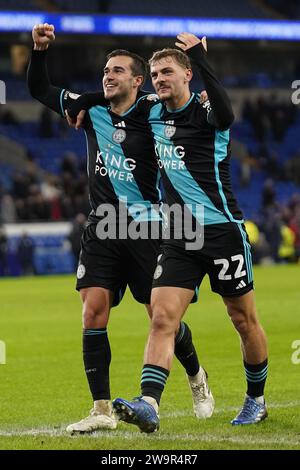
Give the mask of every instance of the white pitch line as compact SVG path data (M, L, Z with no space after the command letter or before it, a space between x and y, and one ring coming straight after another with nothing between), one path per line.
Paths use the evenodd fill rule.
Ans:
M185 433L179 434L155 433L147 436L147 439L153 441L176 441L199 442L199 446L202 442L231 443L250 444L262 446L266 445L287 444L291 446L300 446L300 438L292 440L288 437L286 437L257 438L248 435L243 437L233 436L217 436L214 434L191 434ZM65 430L65 426L58 428L42 428L18 430L0 430L0 437L12 437L35 436L64 437L69 437ZM73 439L84 438L103 438L114 439L118 437L129 440L135 440L141 438L140 432L117 431L96 432L88 435L76 435L69 438ZM300 401L283 403L269 403L269 409L282 409L300 406ZM161 415L165 418L188 417L193 415L193 412L178 411ZM215 409L216 414L232 411L236 411L237 407L229 407L222 409Z
M156 433L145 436L146 440L155 442L160 441L193 442L198 442L199 444L198 448L201 449L201 443L209 443L213 442L218 443L248 444L257 445L261 448L266 445L274 446L280 444L292 446L299 446L300 450L300 438L293 440L287 437L256 438L248 435L243 437L235 436L217 436L214 434L201 434L197 435L185 433L181 434ZM39 429L24 430L16 432L12 431L8 432L0 431L0 437L6 437L40 436L59 437L69 437L64 428L57 430L43 428ZM99 439L103 438L110 439L122 438L124 440L135 441L141 438L141 432L116 431L112 431L102 432L104 431L86 435L76 435L69 438L72 439L84 439L88 438Z
M37 428L35 429L26 429L17 431L11 430L13 431L4 431L0 430L0 437L15 437L30 436L34 437L35 436L48 435L52 437L60 437L64 435L68 436L65 431L65 428L56 429L50 428Z
M228 442L233 443L261 445L259 446L268 445L288 444L291 446L300 446L300 439L293 440L283 437L273 438L256 438L248 435L243 437L235 436L217 436L214 434L199 434L199 435L184 433L170 434L166 433L162 434L158 433L147 435L147 439L154 441L199 442L199 444L202 442L208 443L213 442L220 443L224 443ZM119 437L128 440L135 440L142 437L140 432L134 433L118 431L115 431L115 437ZM112 438L113 436L103 432L95 433L95 437L103 438L107 437Z
M194 416L193 410L189 411L183 410L177 410L179 411L174 411L162 413L159 415L164 418L172 418L185 417ZM267 407L271 409L282 409L295 407L299 406L300 408L300 401L292 401L294 402L280 403L268 403L267 401ZM214 415L217 414L225 413L230 412L235 412L239 411L239 407L233 406L235 407L217 408L214 411Z

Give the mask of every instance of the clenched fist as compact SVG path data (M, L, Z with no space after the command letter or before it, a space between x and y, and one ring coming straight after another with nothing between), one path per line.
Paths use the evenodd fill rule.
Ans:
M54 26L47 23L43 23L45 24L38 24L34 26L32 32L32 36L34 43L34 50L46 50L48 47L50 42L54 40L55 40L54 27Z

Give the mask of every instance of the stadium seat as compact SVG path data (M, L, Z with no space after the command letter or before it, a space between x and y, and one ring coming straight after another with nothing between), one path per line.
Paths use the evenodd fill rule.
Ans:
M74 261L72 253L70 251L66 251L60 248L36 248L34 256L34 261L35 269L37 274L56 274L69 273L73 272L74 268Z

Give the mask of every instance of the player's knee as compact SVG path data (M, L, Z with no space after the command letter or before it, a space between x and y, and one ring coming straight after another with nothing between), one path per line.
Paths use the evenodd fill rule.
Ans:
M174 335L178 326L178 320L174 319L175 315L171 306L158 305L153 307L152 312L152 319L151 328L154 333L162 333L167 334Z
M94 305L86 301L83 305L83 328L93 328L106 327L108 315L108 310L106 306L101 304Z
M232 322L235 328L241 336L246 336L248 333L249 329L249 325L246 319L246 318L239 316L235 316L231 317Z
M236 308L227 310L229 314L232 322L234 326L241 336L247 336L254 329L258 326L257 318L254 312L250 312L246 311L241 308Z

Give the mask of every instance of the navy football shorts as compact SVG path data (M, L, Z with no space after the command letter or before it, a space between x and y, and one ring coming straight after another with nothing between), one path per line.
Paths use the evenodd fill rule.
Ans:
M99 239L96 234L96 228L97 224L90 224L85 228L81 241L81 250L77 272L77 278L76 289L79 290L83 288L94 287L102 287L113 292L114 294L113 306L118 305L122 298L128 285L135 299L139 302L145 304L149 304L151 292L153 276L156 265L160 247L160 240L150 239L125 240Z
M212 291L217 293L224 297L240 296L253 289L253 281L251 249L247 233L243 224L229 222L222 224L205 225L204 230L204 240L203 247L198 250L187 250L183 241L175 240L169 240L162 243L159 259L154 275L153 288L167 286L187 288L195 291L200 285L205 275L209 276Z

